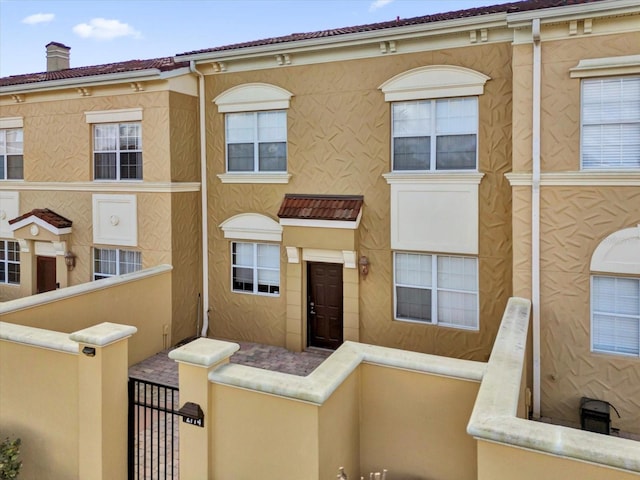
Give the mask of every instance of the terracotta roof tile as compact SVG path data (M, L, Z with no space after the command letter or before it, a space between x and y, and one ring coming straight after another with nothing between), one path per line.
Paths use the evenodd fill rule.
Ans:
M6 77L0 78L0 87L58 80L97 76L110 74L130 72L153 69L161 71L168 71L189 66L187 62L176 62L173 57L165 57L147 60L132 60L107 64L66 69L57 71L34 73Z
M278 218L288 218L318 220L329 220L356 221L363 205L363 196L333 195L318 195L286 194L278 213Z
M13 219L8 221L9 224L13 224L25 219L34 216L46 222L56 228L68 228L72 226L72 221L56 213L49 209L35 209L33 210Z
M246 48L280 44L350 34L423 24L498 13L513 13L548 8L590 3L604 0L526 0L461 10L404 19L398 18L390 21L304 33L293 33L288 35L257 40L198 50L178 54L176 57L234 50Z

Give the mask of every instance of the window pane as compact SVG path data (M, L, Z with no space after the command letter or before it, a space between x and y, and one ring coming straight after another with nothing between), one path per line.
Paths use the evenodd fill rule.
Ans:
M6 258L9 262L20 262L20 253L19 242L7 241L6 243L7 247L7 251Z
M248 144L228 144L228 170L231 172L250 171L254 171L254 143Z
M6 153L10 155L22 155L23 151L23 129L12 129L10 130L6 130Z
M393 143L393 170L428 170L430 167L430 137L405 137L401 138L394 138Z
M23 179L23 155L7 155L7 179ZM0 174L0 179L4 176Z
M94 125L94 152L114 151L118 151L118 125L113 124Z
M8 265L7 280L7 282L11 284L19 284L20 282L20 264L10 263Z
M403 253L395 253L395 278L396 284L417 286L422 287L431 287L432 281L432 256L426 255Z
M279 269L280 264L279 259L280 247L277 245L257 244L258 262L258 267L272 268Z
M477 291L477 263L476 259L472 258L445 256L438 256L438 288L443 288L456 290Z
M141 252L135 251L120 250L119 269L119 274L123 274L138 271L141 269Z
M404 137L416 137L429 136L431 133L431 101L418 101L416 102L398 102L392 104L393 127L393 138Z
M94 251L94 279L103 278L107 276L117 275L117 262L116 260L117 254L116 250L106 249L96 249Z
M438 291L438 323L462 327L477 328L477 320L478 316L477 309L477 295L468 293L444 291Z
M436 170L442 170L465 169L476 169L476 135L451 135L449 136L439 136L436 140Z
M623 77L619 78L592 79L583 80L582 87L582 168L610 168L635 169L640 168L640 77Z
M254 267L254 244L248 243L244 243L234 242L232 245L232 259L233 265L239 266L243 266Z
M255 113L229 113L225 115L226 125L226 135L227 143L253 143L255 140Z
M436 101L436 132L438 135L443 134L476 134L478 118L477 101L476 97L461 98L441 99Z
M0 179L5 179L5 167L4 169L5 160L6 156L2 155L0 155Z
M120 136L120 150L124 151L129 150L141 150L141 143L140 124L119 124Z
M94 179L116 179L116 153L94 153L95 167Z
M233 290L237 290L244 291L253 292L253 269L234 267L233 270Z
M135 152L131 153L120 153L120 179L142 179L142 154L139 152Z
M266 112L258 112L258 142L286 142L287 137L286 124L286 112L282 111L270 111Z
M396 289L396 297L397 305L396 318L401 319L410 319L428 322L432 322L431 313L431 289L418 289L398 286Z
M282 142L283 143L263 143L259 144L259 171L286 171L286 143Z
M640 279L594 276L592 284L592 332L593 350L604 352L640 355Z

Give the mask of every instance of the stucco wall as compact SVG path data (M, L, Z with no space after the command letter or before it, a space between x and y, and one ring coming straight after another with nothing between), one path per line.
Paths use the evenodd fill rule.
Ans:
M586 396L609 401L620 410L621 420L612 412L612 426L636 433L640 431L640 372L637 358L590 353L590 261L595 248L604 238L618 230L635 226L640 222L640 193L637 187L610 187L594 185L572 186L545 186L544 174L552 172L580 172L580 78L570 78L570 69L584 59L637 54L640 41L640 32L615 35L586 36L542 42L541 127L541 158L543 178L541 193L541 259L541 415L579 423L579 398ZM514 49L514 122L513 131L514 171L531 172L531 130L532 46L518 44ZM514 294L531 297L531 188L517 185L513 190L514 269L513 282Z
M285 193L332 194L364 194L364 212L359 232L360 253L370 258L370 274L360 285L360 341L446 355L486 360L507 298L511 292L511 243L510 188L502 174L511 169L511 47L505 43L434 52L247 72L221 74L207 77L206 83L208 140L210 299L212 311L212 333L216 336L284 345L286 308L286 299L230 293L230 246L217 225L238 213L257 212L275 219ZM381 175L390 171L390 107L378 87L394 75L416 67L432 64L452 64L470 68L491 76L480 99L479 168L485 175L480 186L480 332L475 332L393 321L392 252L390 248L390 187ZM225 172L224 137L224 118L211 100L233 86L251 82L270 83L294 93L287 114L288 136L288 171L292 176L288 185L222 184L216 175ZM281 253L281 283L285 280L285 249Z
M78 355L8 342L0 340L0 388L2 403L0 410L0 425L3 437L21 438L22 442L20 458L23 464L19 478L30 479L40 478L44 475L52 480L78 479L79 448L78 433L80 418L78 414Z

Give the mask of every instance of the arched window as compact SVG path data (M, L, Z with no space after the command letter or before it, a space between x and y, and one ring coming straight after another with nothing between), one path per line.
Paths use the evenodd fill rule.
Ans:
M594 251L591 262L591 349L595 352L640 356L640 224L639 226L618 231L605 238Z

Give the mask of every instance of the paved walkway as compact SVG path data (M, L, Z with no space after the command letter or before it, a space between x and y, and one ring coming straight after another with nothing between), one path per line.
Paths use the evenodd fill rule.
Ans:
M230 358L230 362L301 376L305 376L310 373L332 353L331 351L316 349L298 353L288 351L285 348L246 342L234 342L240 344L240 349ZM178 363L168 358L168 350L159 353L129 368L129 375L145 380L172 386L178 386Z

